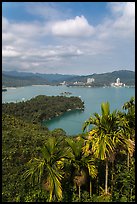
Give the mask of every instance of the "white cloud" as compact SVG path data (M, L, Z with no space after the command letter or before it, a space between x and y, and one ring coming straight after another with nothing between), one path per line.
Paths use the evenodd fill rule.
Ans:
M15 37L12 33L4 32L2 34L2 40L4 44L4 42L8 42L8 43L16 39L15 38Z
M133 26L132 21L135 21L135 4L132 2L128 2L125 4L124 5L123 10L122 8L119 12L121 13L122 11L122 15L117 19L115 23L118 24L119 29L121 25L123 29L123 25L128 28L128 26Z
M23 37L25 38L26 37L30 38L28 37L36 37L41 35L42 34L43 26L41 24L34 22L30 23L13 23L10 30L12 31L10 32L16 33L17 36Z
M126 2L122 3L116 2L112 4L112 10L115 11L116 18L112 24L112 29L115 29L112 31L114 31L118 34L116 35L121 35L123 37L133 37L135 34L135 3L133 2Z
M111 10L114 15L124 15L122 14L135 17L135 2L109 2L109 6Z
M135 35L135 6L134 2L115 2L111 3L108 3L110 10L111 8L112 14L111 18L106 18L104 22L96 27L96 33L98 33L98 38L101 40L106 40L106 38L108 42L111 41L111 44L116 40L120 42L120 40L125 41L123 40L130 39L130 40L134 39Z
M55 22L52 26L52 34L54 35L66 37L78 37L83 36L81 37L88 36L89 36L93 34L94 33L94 29L93 26L89 25L88 21L87 20L84 16L76 16L75 19L67 19L69 20Z
M2 51L2 56L5 57L15 57L20 56L20 53L16 51L13 47L9 46L6 46Z

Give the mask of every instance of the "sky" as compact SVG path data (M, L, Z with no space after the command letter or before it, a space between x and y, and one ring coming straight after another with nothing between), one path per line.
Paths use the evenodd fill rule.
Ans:
M51 73L85 75L96 73L103 73L121 70L128 70L135 71L135 2L2 2L2 71L18 71L38 73Z

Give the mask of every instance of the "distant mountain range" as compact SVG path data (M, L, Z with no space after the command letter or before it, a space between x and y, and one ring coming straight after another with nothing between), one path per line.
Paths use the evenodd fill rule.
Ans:
M106 73L98 74L94 74L81 76L77 75L73 75L53 74L45 74L25 72L9 71L3 71L2 74L2 86L5 87L14 87L21 86L38 85L42 85L46 84L51 85L58 85L64 81L66 81L68 84L77 81L82 82L86 82L87 80L87 78L93 78L95 79L94 84L96 86L105 86L103 85L109 86L111 82L112 83L115 82L117 78L120 78L121 82L125 83L127 85L135 85L135 73L134 71L124 70L118 70L120 71L115 71Z

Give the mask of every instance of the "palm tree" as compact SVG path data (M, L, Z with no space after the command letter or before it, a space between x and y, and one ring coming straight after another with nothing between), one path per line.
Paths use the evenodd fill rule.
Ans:
M135 118L133 115L134 115L133 111L132 114L128 112L129 113L120 113L118 117L120 118L119 121L119 136L121 136L121 141L122 141L121 145L121 149L125 151L126 151L127 157L127 167L129 170L129 162L130 158L134 155L133 154L135 147L135 131L134 126L136 125L133 125Z
M90 138L91 140L91 134L89 135L85 135L83 136L85 141L84 140L84 145L82 149L85 159L85 161L87 164L89 174L90 184L90 191L89 193L91 198L92 194L92 179L96 178L98 171L97 173L97 169L95 163L96 158L94 156L92 152L91 143Z
M128 112L131 112L135 110L135 97L131 97L129 101L125 103L124 102L123 109L128 110Z
M79 201L81 198L81 186L85 184L87 180L89 175L97 174L93 160L88 154L87 156L83 150L84 140L84 139L80 137L77 137L76 140L69 138L66 139L67 142L70 148L70 152L72 153L70 159L71 163L69 164L71 165L73 170L72 175L74 177L73 181L78 187L79 197Z
M128 102L124 103L123 108L123 109L127 111L126 115L125 113L125 117L127 120L129 125L129 129L133 135L132 139L134 139L134 134L133 134L135 130L135 99L136 98L132 97L131 98Z
M114 144L113 137L115 133L117 130L117 116L116 111L113 111L110 115L110 110L109 103L107 102L101 104L101 112L102 116L96 113L95 112L93 117L91 116L88 121L87 120L83 127L83 131L86 129L87 125L94 125L92 130L89 133L89 138L91 142L92 146L92 151L95 157L105 161L106 166L105 175L105 194L108 194L108 162L111 157L110 157L114 151Z
M79 139L77 138L76 142L72 139L71 138L67 138L66 140L68 144L70 152L70 165L73 172L72 173L73 178L74 176L73 182L78 186L79 190L79 201L81 197L81 190L80 192L81 186L85 183L86 177L86 176L83 169L83 164L82 164L84 160L82 160L83 158L82 152L83 140L81 139L77 140Z
M23 177L26 179L30 179L30 181L33 185L35 183L39 183L43 184L43 186L50 194L49 199L50 203L53 199L54 196L59 202L62 198L62 190L61 183L63 176L63 172L61 166L60 168L60 164L62 164L65 157L66 159L66 157L67 152L63 150L65 149L60 148L60 146L62 142L62 138L59 138L52 137L48 138L47 142L44 147L40 149L40 154L39 158L34 158L32 159L27 163L28 169L24 174Z
M133 156L133 153L135 149L135 99L134 97L130 97L132 98L128 101L130 102L126 102L123 107L123 109L128 110L127 114L125 116L128 122L128 126L127 130L128 134L127 141L126 140L127 146L128 156L127 163L128 169L129 167L129 158Z
M127 111L128 112L121 112L119 111L117 115L119 123L119 131L117 133L115 138L118 138L120 142L114 142L119 145L118 149L122 150L123 154L125 152L127 155L127 167L129 171L129 165L130 159L133 155L133 154L135 147L135 99L136 98L132 97L131 98L128 102L124 103L123 108L123 109Z

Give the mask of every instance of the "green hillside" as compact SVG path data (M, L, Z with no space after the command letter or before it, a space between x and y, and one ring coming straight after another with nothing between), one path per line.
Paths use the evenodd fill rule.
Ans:
M88 131L74 137L70 137L61 129L57 129L50 131L46 128L38 124L34 124L27 122L23 118L19 118L14 115L9 115L2 112L2 202L56 202L98 202L135 202L135 131L135 102L133 98L124 104L127 112L109 112L106 104L102 104L102 114L100 115L96 113L92 116L83 124L86 130L90 124L95 124L95 127ZM106 194L106 177L108 181L107 192ZM54 111L54 106L52 106L52 111Z
M115 80L119 77L121 82L126 84L127 85L135 85L135 72L127 70L121 70L119 71L110 72L106 73L98 74L95 73L91 75L86 76L82 76L78 78L76 78L72 81L76 80L74 81L79 81L86 82L87 80L87 78L94 78L95 80L96 81L92 84L95 86L102 86L106 85L108 86L112 83L117 81Z
M5 87L19 87L23 86L38 85L44 85L49 83L44 79L40 77L36 76L22 76L24 77L18 76L13 76L2 74L2 86Z
M116 79L119 78L120 78L121 82L126 84L127 85L135 85L135 72L131 71L123 70L119 70L121 71L115 71L110 73L96 74L91 75L91 77L95 78L95 82L98 83L106 85L110 85L110 83L116 82Z
M52 74L45 74L35 73L37 74L32 73L14 72L3 72L2 77L2 84L4 87L9 86L20 86L39 85L48 84L53 85L57 85L64 81L65 81L69 84L70 84L76 81L85 82L86 82L88 77L96 79L95 80L95 83L94 81L93 86L101 86L108 85L108 86L112 83L116 81L117 78L120 78L121 82L126 84L127 85L135 85L135 72L127 70L119 70L121 71L117 71L99 74L93 74L84 76L72 75Z

